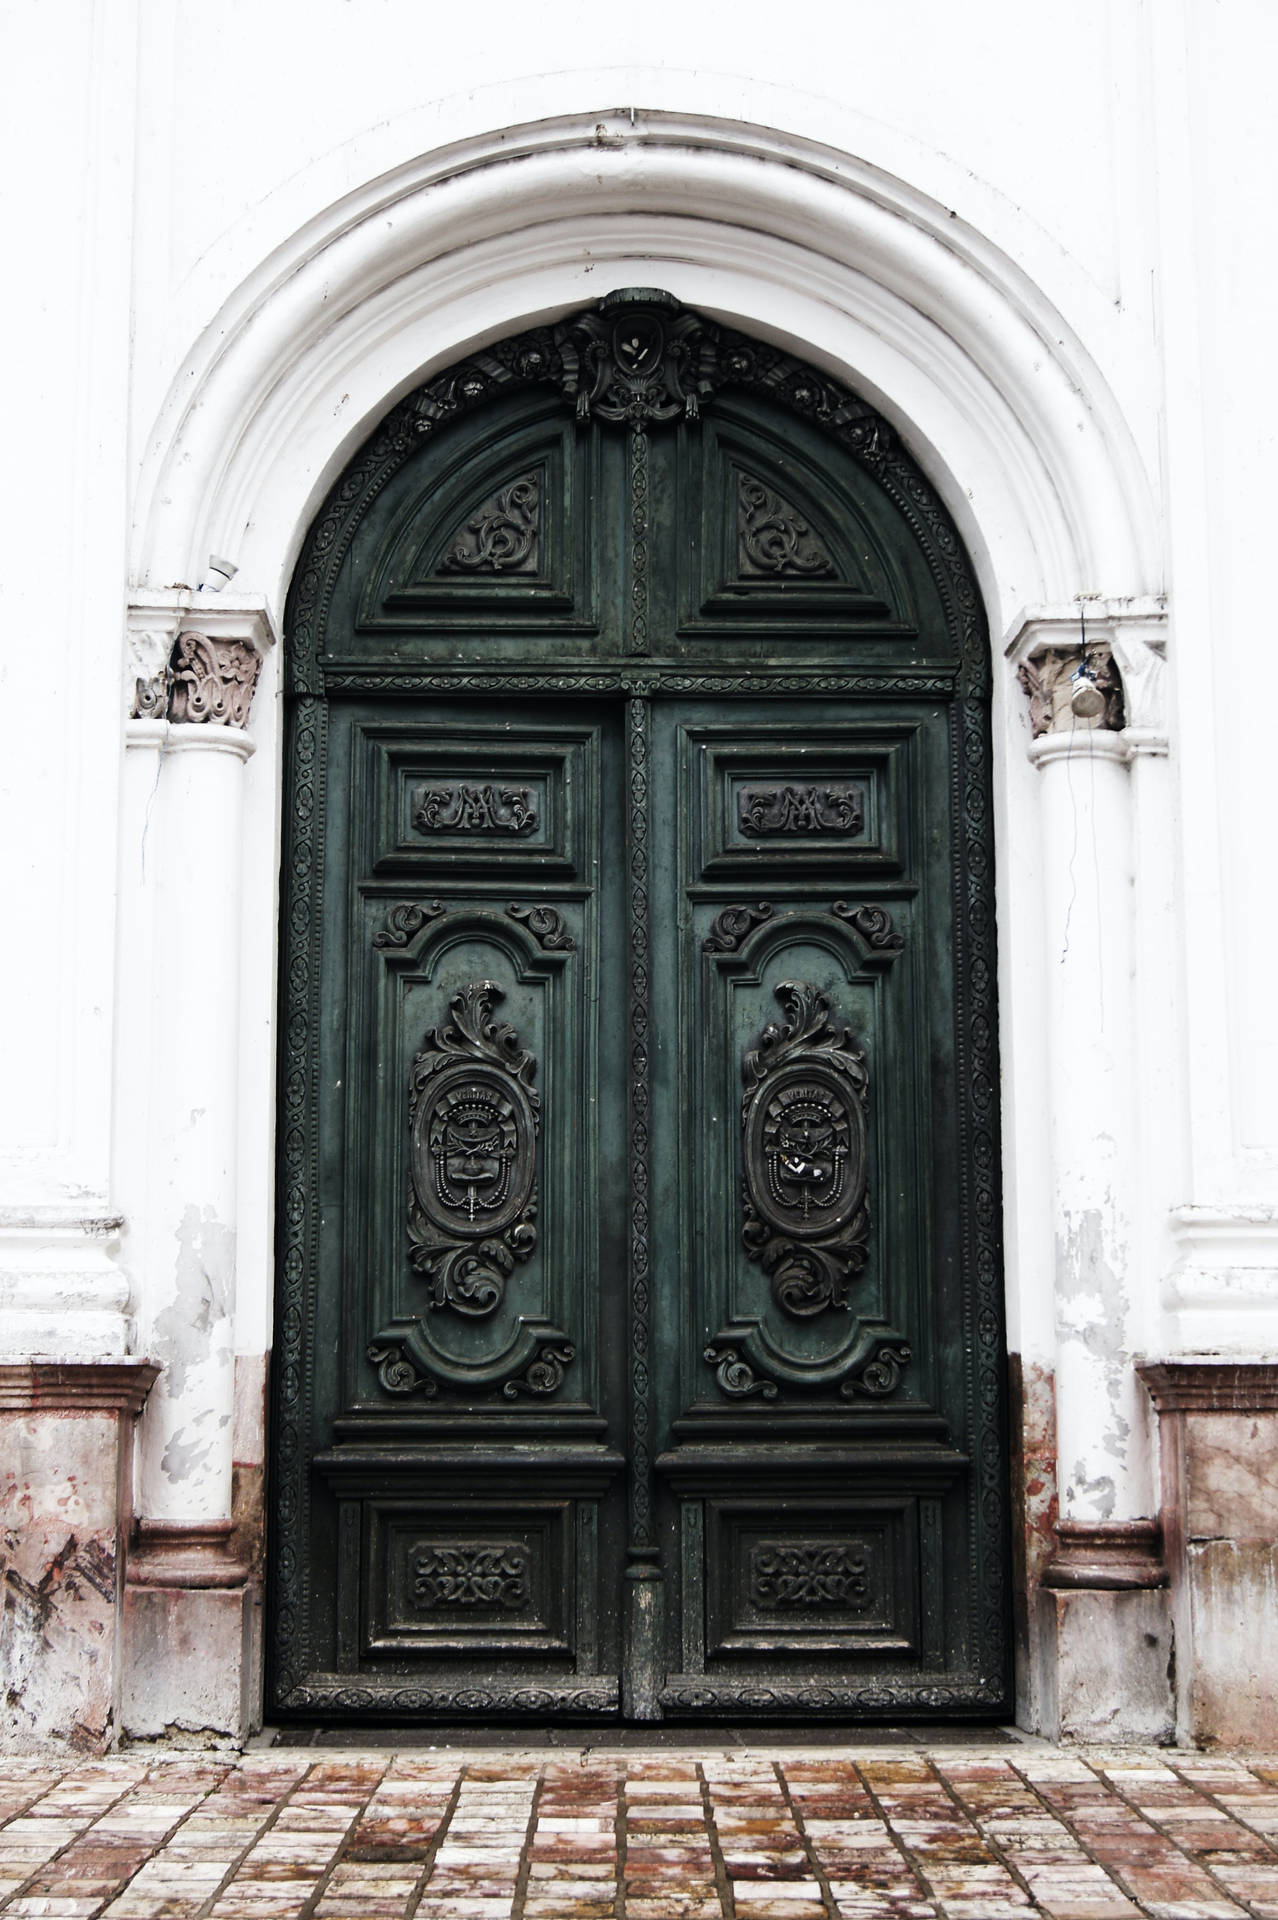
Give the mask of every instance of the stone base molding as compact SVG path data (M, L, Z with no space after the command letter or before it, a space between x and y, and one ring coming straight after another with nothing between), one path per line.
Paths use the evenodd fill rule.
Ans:
M1121 1521L1089 1522L1062 1520L1057 1525L1058 1547L1043 1576L1043 1584L1048 1587L1115 1591L1166 1587L1168 1576L1162 1553L1161 1525L1157 1520L1141 1519Z
M182 1589L217 1589L243 1586L248 1577L248 1567L232 1554L233 1523L229 1520L215 1523L185 1524L143 1519L137 1522L130 1542L126 1580L129 1586Z
M1175 1721L1172 1695L1173 1641L1168 1592L1151 1586L1121 1588L1043 1587L1037 1593L1033 1657L1037 1669L1035 1693L1040 1705L1036 1730L1048 1739L1119 1744L1169 1743Z
M33 1354L76 1361L128 1354L133 1340L129 1278L115 1257L123 1222L115 1214L74 1218L57 1209L0 1209L0 1358L20 1361Z
M19 1412L60 1413L113 1413L136 1418L160 1369L144 1359L123 1357L100 1360L29 1359L0 1362L0 1414Z
M261 1610L259 1593L251 1586L137 1585L130 1582L124 1593L123 1647L120 1724L129 1739L156 1739L198 1735L243 1742L261 1721L257 1707L261 1653Z
M1181 1743L1272 1746L1278 1723L1278 1489L1278 1362L1233 1360L1204 1356L1144 1363L1139 1369L1159 1417L1164 1538L1170 1574L1176 1641L1176 1733Z
M235 1557L233 1521L182 1523L143 1519L136 1523L131 1541L123 1603L123 1639L120 1723L128 1738L147 1739L196 1734L243 1741L258 1723L261 1624L259 1588L249 1581L249 1566Z
M102 1753L114 1744L119 1728L122 1573L130 1510L134 1423L159 1370L145 1360L120 1358L103 1361L33 1360L0 1364L0 1456L5 1464L0 1501L0 1565L6 1604L0 1630L0 1749L9 1752Z

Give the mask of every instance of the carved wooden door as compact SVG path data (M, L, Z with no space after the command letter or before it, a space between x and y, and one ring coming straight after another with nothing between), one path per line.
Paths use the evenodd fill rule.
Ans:
M402 401L349 467L310 532L291 595L288 835L285 865L279 1313L275 1390L271 1711L310 1718L879 1718L1006 1711L1006 1580L986 657L978 600L952 524L892 432L864 403L777 351L715 327L659 295L631 295L493 348Z

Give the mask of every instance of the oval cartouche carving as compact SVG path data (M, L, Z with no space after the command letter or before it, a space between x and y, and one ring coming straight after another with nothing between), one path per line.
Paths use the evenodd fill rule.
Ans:
M755 1204L759 1215L777 1231L802 1239L828 1238L852 1220L864 1196L864 1131L854 1094L828 1073L802 1062L782 1072L752 1100L746 1135L747 1165L763 1174L756 1182Z
M493 1003L504 997L495 983L483 981L470 984L450 1000L451 1020L428 1032L411 1072L409 1233L412 1263L430 1282L432 1303L473 1316L492 1312L503 1297L506 1276L535 1248L536 1145L539 1098L532 1084L536 1061L520 1044L515 1028L492 1018Z
M426 1216L441 1228L470 1238L500 1233L524 1210L532 1184L534 1161L532 1117L521 1089L491 1072L463 1066L439 1077L419 1102L413 1123L414 1179L419 1204Z
M866 1118L869 1085L864 1055L846 1029L831 1025L828 995L808 983L783 982L775 991L787 1017L783 1027L770 1022L743 1063L744 1242L748 1252L770 1276L778 1303L791 1314L807 1317L829 1306L846 1306L848 1281L865 1265L869 1227Z

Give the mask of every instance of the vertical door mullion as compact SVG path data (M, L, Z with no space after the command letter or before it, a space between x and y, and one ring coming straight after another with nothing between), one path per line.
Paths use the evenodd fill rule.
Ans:
M650 1222L651 1172L651 953L650 942L651 700L635 696L626 703L628 1040L626 1060L629 1343L630 1360L628 1541L627 1545L623 1709L627 1718L647 1720L659 1718L660 1652L662 1640L663 1583L653 1510Z

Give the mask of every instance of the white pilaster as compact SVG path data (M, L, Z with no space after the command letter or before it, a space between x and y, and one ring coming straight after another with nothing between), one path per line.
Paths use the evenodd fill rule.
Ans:
M239 1120L239 1029L245 764L254 750L246 721L261 650L275 637L262 603L226 595L145 595L131 611L131 638L138 685L134 709L152 715L128 722L122 855L119 1023L123 1044L117 1094L117 1185L129 1221L125 1253L136 1287L140 1347L162 1367L138 1435L137 1505L144 1529L187 1534L229 1523L231 1512Z
M1161 696L1163 609L1160 603L1088 601L1082 608L1032 610L1015 627L1007 653L1028 669L1037 733L1028 752L1039 773L1042 896L1044 905L1043 1050L1051 1145L1052 1251L1048 1273L1055 1300L1058 1495L1062 1522L1123 1522L1157 1511L1148 1403L1132 1364L1148 1343L1175 1184L1176 1057L1169 1031L1175 997L1172 951L1172 866ZM1071 667L1085 658L1105 688L1121 677L1121 703L1086 685L1074 712Z

